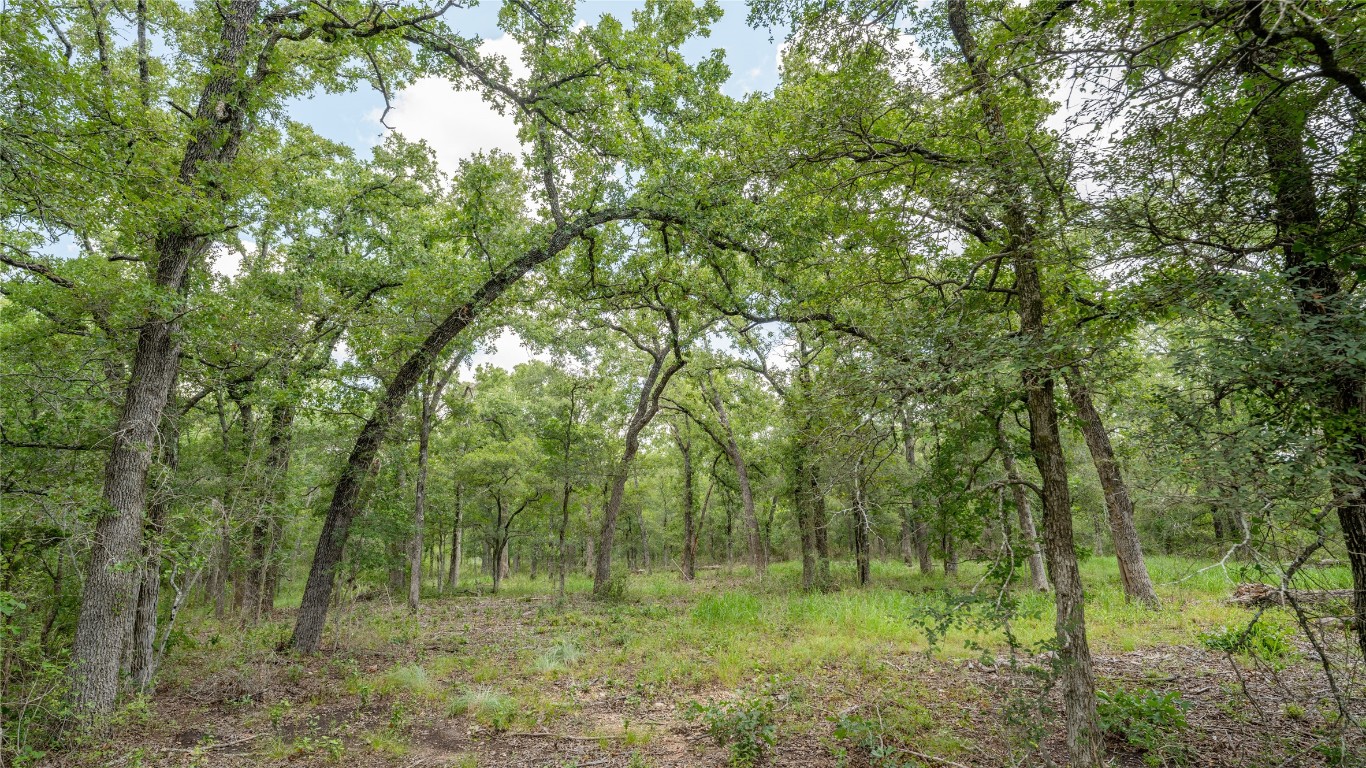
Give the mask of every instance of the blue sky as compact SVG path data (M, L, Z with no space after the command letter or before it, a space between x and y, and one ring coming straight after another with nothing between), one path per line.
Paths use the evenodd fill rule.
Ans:
M498 148L511 149L511 145L500 145L496 137L507 132L511 123L471 111L492 112L481 107L476 96L454 99L435 83L422 83L399 95L395 102L401 107L387 121L410 138L426 138L442 157L444 165L453 166L462 150ZM747 4L742 0L720 0L725 16L714 26L710 37L691 40L683 50L691 61L699 60L714 49L723 49L732 74L725 90L736 97L753 90L770 90L776 85L778 48L783 38L783 30L751 29L746 22ZM377 121L384 104L379 94L368 89L344 94L320 94L296 101L290 108L291 116L312 126L321 136L350 145L363 152L376 144L385 130ZM478 34L493 51L507 54L511 49L497 44L502 35L496 24L501 0L488 0L471 9L451 11L450 21L466 34ZM608 13L628 22L631 13L645 4L631 0L587 0L579 5L578 18L593 23ZM465 137L458 136L463 126ZM460 102L444 105L437 102Z

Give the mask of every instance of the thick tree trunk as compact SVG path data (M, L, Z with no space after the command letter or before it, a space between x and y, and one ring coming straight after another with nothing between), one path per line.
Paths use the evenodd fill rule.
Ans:
M135 606L139 568L131 567L140 554L147 478L156 433L179 365L179 309L149 308L141 326L120 416L111 435L113 446L105 468L103 499L105 507L99 510L71 654L70 695L74 716L87 721L112 711L118 692L118 667L122 652L122 628ZM222 12L223 25L213 64L197 105L196 126L181 161L178 178L183 186L196 185L203 165L232 163L242 134L250 87L244 87L246 45L259 8L259 0L232 0ZM202 234L204 222L184 222L158 234L154 244L156 257L153 279L156 288L168 297L182 297L189 268L203 257L211 241Z
M1062 687L1069 757L1073 768L1100 768L1104 762L1091 657L1085 628L1083 588L1074 547L1070 493L1054 395L1054 383L1048 368L1028 368L1022 375L1030 421L1031 447L1042 481L1044 516L1044 547L1054 588L1056 605L1057 671ZM965 0L947 0L948 22L973 80L984 123L994 149L997 194L1003 199L1006 241L1003 252L1012 262L1021 332L1033 354L1042 355L1047 346L1043 289L1035 253L1035 234L1026 214L1026 193L1014 162L1015 150L995 95L995 83L980 58L968 18Z
M1048 591L1049 586L1031 507L1029 495L1016 466L1014 454L1003 425L998 418L996 425L996 437L998 450L1001 454L1003 467L1016 505L1021 535L1021 543L1028 555L1027 560L1030 572L1032 588L1041 592Z
M1138 601L1151 608L1157 609L1160 604L1148 572L1135 525L1132 499L1122 475L1101 416L1079 371L1074 368L1064 371L1064 379L1069 396L1078 413L1081 429L1099 477L1104 495L1112 541L1118 564L1126 598Z
M178 468L179 417L173 410L163 414L162 434L159 443L166 478L150 502L147 521L144 530L141 582L137 602L131 659L131 673L136 690L143 693L149 690L156 671L156 642L161 578L161 549L165 523L169 515L170 483Z
M1305 149L1305 120L1309 112L1291 99L1292 90L1278 97L1267 98L1253 113L1267 164L1268 178L1275 199L1276 222L1282 254L1282 277L1294 293L1303 332L1325 347L1338 347L1349 332L1340 318L1343 303L1351 300L1350 290L1345 292L1332 260L1324 256L1338 247L1325 241L1334 234L1325 232L1317 197L1314 165ZM1354 371L1329 372L1319 408L1327 416L1325 426L1337 516L1344 535L1345 548L1353 577L1354 626L1362 658L1366 658L1366 482L1361 473L1366 464L1366 383ZM1240 70L1255 95L1281 91L1282 84L1267 77L1253 53L1240 59ZM1262 37L1260 7L1250 5L1247 17L1248 32Z
M385 393L359 434L336 486L321 532L299 610L291 644L300 653L314 653L319 647L336 575L371 465L402 405L425 371L456 336L525 274L562 251L588 230L601 224L632 217L637 211L612 210L583 215L571 223L557 227L545 247L531 250L496 272L477 289L469 302L454 309L424 340L421 346L402 364L385 389Z

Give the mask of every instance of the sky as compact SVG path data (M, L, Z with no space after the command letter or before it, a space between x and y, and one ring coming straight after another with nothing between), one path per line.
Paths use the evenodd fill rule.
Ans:
M521 153L512 116L499 114L475 91L458 92L443 78L424 78L393 95L392 109L384 122L409 139L422 139L432 147L442 168L450 172L460 160L478 152L498 149L515 154ZM723 50L732 75L723 90L736 98L753 91L770 91L778 82L779 47L783 37L783 30L751 29L746 22L747 6L743 0L720 0L724 13L707 38L695 38L682 48L686 59L697 62L715 49ZM385 104L380 93L365 90L341 94L319 93L290 104L291 117L310 126L323 137L352 146L363 155L380 142L387 130L380 121ZM472 9L452 11L448 20L464 34L483 37L483 52L503 55L518 75L517 45L496 27L500 0L488 0ZM515 335L507 330L493 343L494 349L473 355L471 365L489 364L509 369L533 356ZM592 24L608 13L628 23L632 12L645 6L633 0L587 0L579 4L579 19ZM235 272L235 265L224 263L214 265L218 271Z

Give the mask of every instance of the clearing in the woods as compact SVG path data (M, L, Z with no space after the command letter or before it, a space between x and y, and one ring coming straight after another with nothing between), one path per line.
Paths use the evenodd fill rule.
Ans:
M588 578L570 577L568 598L557 600L553 580L513 577L496 596L470 580L456 595L430 595L416 616L387 594L364 594L336 613L321 653L307 658L276 650L289 637L291 609L249 629L202 614L185 620L154 696L137 700L119 715L112 735L65 755L60 765L169 766L287 765L428 766L992 766L1067 763L1057 692L1048 693L1052 598L1015 590L1014 653L1004 631L1000 595L974 564L965 564L957 579L920 575L897 563L877 563L871 588L848 587L854 574L835 570L844 587L824 594L802 594L796 565L781 562L759 583L746 568L703 570L692 584L670 573L634 574L621 601L592 601ZM1327 764L1362 753L1361 730L1338 728L1338 712L1314 652L1295 631L1291 612L1270 608L1249 642L1234 642L1253 612L1228 601L1232 585L1224 568L1186 559L1151 557L1149 564L1167 610L1153 612L1125 602L1113 558L1086 560L1087 615L1110 757L1115 765L1294 766ZM1344 568L1315 570L1314 583L1351 582ZM1336 670L1338 685L1359 690L1361 669ZM1366 717L1366 700L1348 706Z

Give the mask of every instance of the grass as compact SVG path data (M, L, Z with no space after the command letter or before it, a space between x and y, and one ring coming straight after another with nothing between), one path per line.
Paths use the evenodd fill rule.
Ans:
M579 573L569 577L566 600L556 600L554 579L509 578L497 598L460 595L426 601L419 617L377 599L339 613L327 630L331 656L281 659L273 648L289 629L287 620L265 623L246 633L194 611L183 622L185 638L169 659L165 681L188 690L210 676L249 690L274 679L315 689L312 701L282 685L239 706L243 718L274 729L303 721L317 704L364 713L348 747L394 758L410 754L409 736L449 718L463 719L491 732L568 729L581 734L604 734L623 747L647 747L654 731L637 725L676 716L680 703L772 689L781 698L785 736L807 733L827 740L832 714L856 707L861 716L876 719L893 740L951 758L974 748L964 735L976 728L966 713L993 708L992 694L970 684L934 682L936 663L1004 654L1010 649L998 624L951 625L932 647L922 617L968 594L982 577L982 564L964 563L957 579L918 573L896 561L874 562L872 585L856 587L852 564L833 564L836 589L820 594L800 591L800 563L775 563L761 582L746 569L702 571L695 583L681 582L672 572L629 576L623 600L605 603L590 599L591 581ZM1245 625L1253 613L1226 602L1239 574L1200 560L1150 555L1147 562L1164 607L1158 613L1125 601L1114 558L1092 557L1082 562L1088 633L1093 653L1103 656L1156 647L1201 647L1207 637ZM1027 575L1021 568L1010 592L1017 605L1009 629L1025 649L1038 649L1053 637L1053 598L1027 590ZM272 760L337 751L332 742L277 738L260 746ZM1296 586L1332 589L1351 582L1346 567L1308 572ZM1285 610L1272 609L1261 617L1271 635L1297 631ZM615 722L575 718L604 709L593 701L611 701ZM1318 720L1318 712L1300 707L1286 717ZM996 586L983 584L979 592L994 599Z

